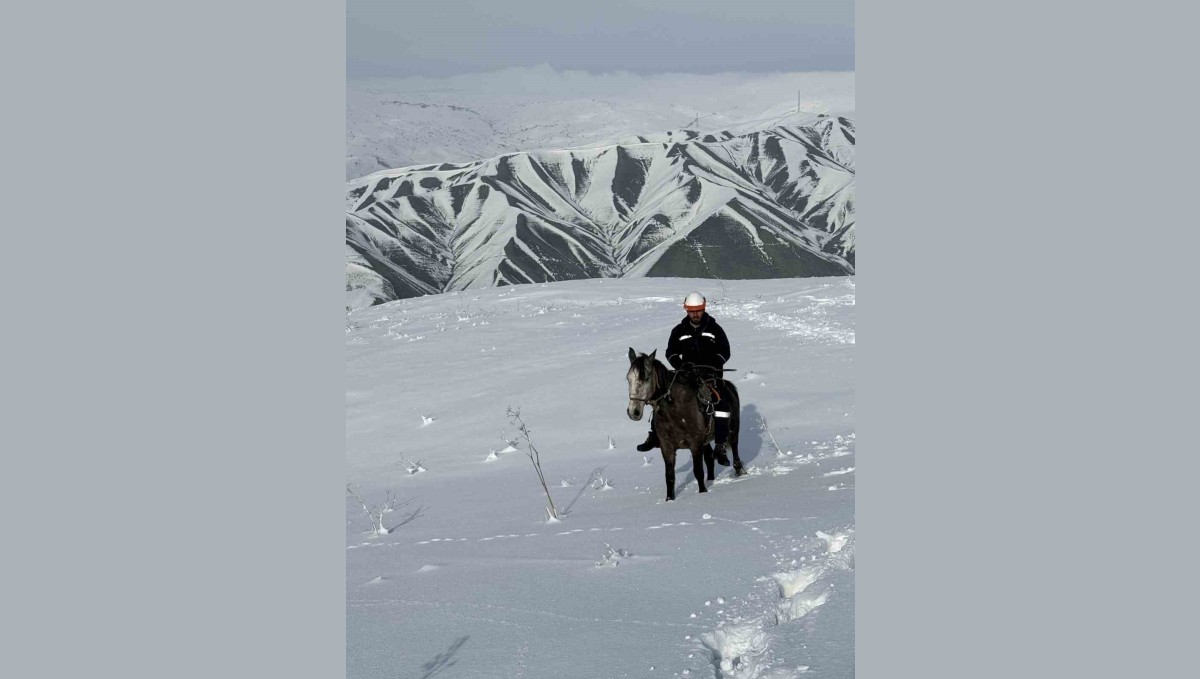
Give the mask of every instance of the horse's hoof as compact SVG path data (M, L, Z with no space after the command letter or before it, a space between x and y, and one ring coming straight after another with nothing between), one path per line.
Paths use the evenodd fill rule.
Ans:
M710 481L714 481L714 476L712 475L708 475L706 480L712 482Z
M706 493L708 492L707 488L700 488L699 491L701 493Z
M736 476L745 476L747 473L744 468L739 467L735 470L736 472Z

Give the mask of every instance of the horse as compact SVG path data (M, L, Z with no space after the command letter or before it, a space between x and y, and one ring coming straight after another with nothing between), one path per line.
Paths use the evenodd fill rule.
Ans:
M636 422L642 420L644 404L654 408L654 427L659 439L664 462L668 501L675 500L675 465L677 448L686 448L691 450L694 474L701 494L707 492L704 471L706 467L708 481L714 480L714 450L707 443L715 439L713 422L705 416L698 395L700 388L706 388L696 374L683 371L672 371L655 358L656 349L649 354L640 354L629 348L630 367L626 375L629 389L628 417ZM738 453L738 436L740 421L740 397L734 384L726 382L726 390L732 400L730 424L727 444L733 455L735 473L739 476L746 474Z

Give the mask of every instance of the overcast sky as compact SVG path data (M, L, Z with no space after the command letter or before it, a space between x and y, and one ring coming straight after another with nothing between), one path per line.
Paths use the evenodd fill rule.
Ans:
M602 73L625 71L638 74L748 72L847 71L854 70L854 6L852 0L606 0L602 2L574 2L564 0L347 0L347 76L353 78L376 76L423 76L432 78L546 64L556 69Z

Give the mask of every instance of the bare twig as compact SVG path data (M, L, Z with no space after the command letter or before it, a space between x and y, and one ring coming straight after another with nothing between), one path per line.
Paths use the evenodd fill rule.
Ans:
M515 409L509 406L507 412L511 421L518 425L518 429L528 448L526 453L534 467L535 471L544 490L549 504L548 511L550 518L557 520L559 517L544 477L540 462L540 456L539 452L531 441L529 429L521 417L519 408Z
M383 515L394 510L396 503L395 497L391 490L387 490L385 502L377 505L369 506L355 487L348 483L346 487L347 493L361 505L365 514L371 519L373 532L377 535L385 535L391 532L383 523Z

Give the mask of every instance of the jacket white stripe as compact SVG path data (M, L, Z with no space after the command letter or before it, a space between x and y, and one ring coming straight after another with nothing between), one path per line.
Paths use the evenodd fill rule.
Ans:
M680 335L677 340L684 340L689 339L693 336L689 335Z
M711 334L713 333L704 332L700 334L702 335L700 336L708 337L715 340L715 335Z

